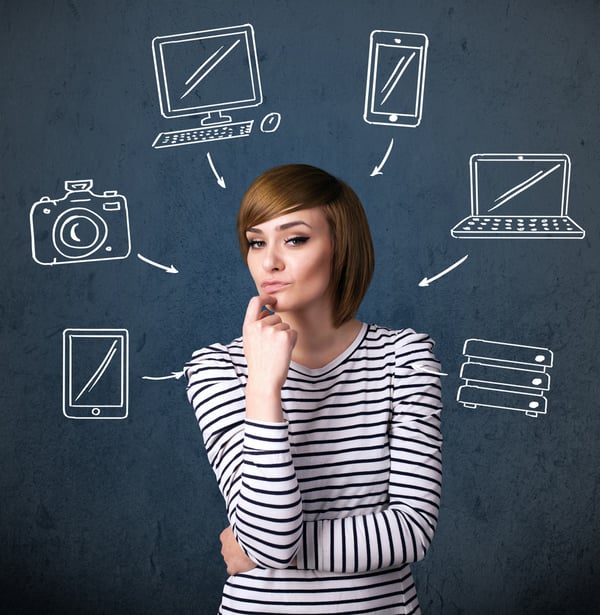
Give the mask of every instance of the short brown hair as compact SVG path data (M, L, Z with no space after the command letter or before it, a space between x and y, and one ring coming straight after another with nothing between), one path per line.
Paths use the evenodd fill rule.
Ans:
M249 246L246 236L247 229L270 220L281 215L314 207L320 207L328 220L333 241L333 252L331 282L334 326L338 327L355 315L372 279L374 268L374 251L367 218L358 196L345 182L316 167L302 164L289 164L270 169L254 180L243 197L238 214L237 227L240 248L243 258L247 260Z

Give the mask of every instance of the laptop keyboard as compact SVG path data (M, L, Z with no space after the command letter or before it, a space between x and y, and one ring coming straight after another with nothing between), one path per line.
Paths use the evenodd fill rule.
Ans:
M161 148L226 139L248 136L252 130L253 120L238 122L212 126L199 127L183 130L159 133L153 144L153 148Z
M483 217L475 216L466 219L459 225L454 230L463 233L502 233L542 235L548 233L573 233L581 230L567 217Z

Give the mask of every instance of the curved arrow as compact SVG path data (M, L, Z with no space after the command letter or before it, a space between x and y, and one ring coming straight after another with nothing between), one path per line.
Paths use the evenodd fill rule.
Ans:
M442 376L447 376L448 374L446 373L437 371L430 369L425 365L423 365L419 363L415 363L410 365L410 367L416 371L421 372Z
M178 271L172 264L168 267L166 266L151 260L145 257L138 253L137 256L139 259L153 266L161 269L168 273L178 273Z
M207 158L210 165L212 171L216 179L219 186L224 189L226 188L224 177L219 175L215 167L211 157L210 152L207 152Z
M142 376L142 379L156 381L171 379L180 379L184 374L183 370L179 372L171 372L171 375L165 376L151 377L153 376Z
M452 270L457 267L461 264L468 258L468 254L438 274L430 278L424 277L419 283L419 287L427 287L431 282L435 281L448 273Z
M394 141L392 137L389 145L387 150L382 160L379 165L376 165L370 175L372 177L376 175L381 175L383 174L381 170L386 163L389 156L393 147Z

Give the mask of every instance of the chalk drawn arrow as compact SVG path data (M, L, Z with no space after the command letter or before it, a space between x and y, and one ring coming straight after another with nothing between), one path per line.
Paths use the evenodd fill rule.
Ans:
M436 375L442 376L446 376L449 374L431 369L427 366L419 363L414 363L409 366L415 371L420 372Z
M153 266L161 269L168 273L178 273L178 271L173 265L167 266L161 264L151 260L145 257L138 253L137 257L144 262Z
M208 153L207 151L207 158L210 165L212 171L216 179L219 186L224 189L226 188L224 177L220 175L219 174L216 169L209 151Z
M378 175L382 175L382 169L386 163L389 156L393 147L394 139L392 138L389 145L387 150L382 160L379 165L376 165L370 175L372 177Z
M433 282L437 280L451 271L460 265L468 258L468 254L467 254L455 263L448 267L438 274L430 278L424 277L419 283L419 287L427 287Z
M155 377L151 376L142 376L142 379L156 381L166 380L171 379L175 379L179 380L184 374L183 370L178 372L171 372L171 375L163 376L159 376Z

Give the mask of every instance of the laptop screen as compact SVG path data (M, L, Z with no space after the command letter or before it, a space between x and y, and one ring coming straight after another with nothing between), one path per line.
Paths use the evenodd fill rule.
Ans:
M567 159L560 157L536 157L519 156L501 158L490 155L473 158L472 165L473 214L481 216L500 217L562 216L566 214L566 206L568 186Z

